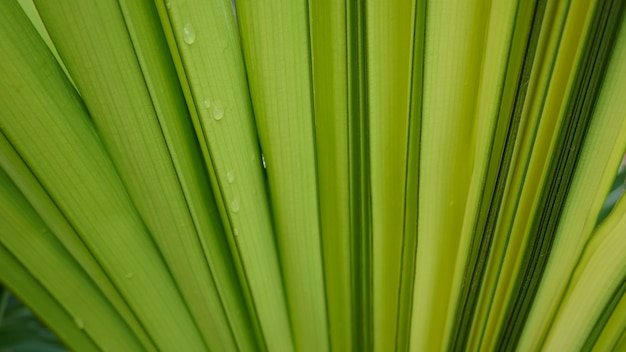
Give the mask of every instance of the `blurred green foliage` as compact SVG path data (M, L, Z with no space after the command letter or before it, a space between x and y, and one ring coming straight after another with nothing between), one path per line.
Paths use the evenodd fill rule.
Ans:
M46 327L42 325L34 314L6 289L0 286L0 352L60 352L66 350L54 335Z

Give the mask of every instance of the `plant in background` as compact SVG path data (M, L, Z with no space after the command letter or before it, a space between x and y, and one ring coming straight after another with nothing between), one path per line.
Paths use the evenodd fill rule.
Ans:
M43 326L39 322L30 310L20 302L5 289L0 286L0 350L5 351L65 351L53 334Z
M0 281L33 309L70 349L80 351L232 351L267 351L618 350L626 347L626 202L610 190L626 148L626 30L623 1L421 1L357 1L143 0L8 0L0 6Z

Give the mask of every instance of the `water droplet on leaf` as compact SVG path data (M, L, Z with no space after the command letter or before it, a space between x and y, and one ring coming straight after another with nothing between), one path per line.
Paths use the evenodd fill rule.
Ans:
M236 197L231 203L231 211L234 213L238 213L240 209L240 205L239 198Z
M184 26L183 31L183 39L186 44L190 45L194 43L196 38L196 34L195 31L191 25L192 24L188 24Z
M74 320L78 328L82 330L83 328L84 330L84 322L81 318L75 317Z
M234 182L235 178L235 176L234 171L228 171L227 174L227 179L228 183L232 184Z
M222 119L224 115L224 111L223 107L218 104L215 104L213 107L213 118L218 121Z

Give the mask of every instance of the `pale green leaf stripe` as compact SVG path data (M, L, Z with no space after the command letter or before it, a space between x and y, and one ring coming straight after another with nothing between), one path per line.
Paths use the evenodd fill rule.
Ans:
M331 0L309 1L309 9L315 121L316 143L319 190L319 200L328 310L330 346L333 351L349 351L358 348L353 344L355 324L363 324L353 320L353 304L352 297L357 293L352 291L353 272L351 267L352 259L351 243L352 237L361 235L350 227L350 193L348 122L348 100L347 43L346 2Z
M261 145L266 162L272 210L296 349L302 351L324 351L329 349L328 331L318 195L311 71L308 18L308 2L303 0L263 1L241 0L236 3L250 90Z
M410 326L412 319L413 294L415 278L415 264L418 240L419 198L419 186L421 130L422 118L424 60L426 17L426 1L419 1L415 3L414 28L412 51L411 95L408 131L406 169L406 176L403 226L404 236L402 246L402 260L398 308L396 340L396 350L408 350L410 345Z
M588 336L587 342L583 348L595 352L610 351L621 351L614 347L618 342L621 336L626 330L626 295L624 295L624 281L622 281L621 291L620 289L617 293L622 295L613 297L618 300L615 304L609 318L597 333L596 339L590 341Z
M255 340L252 322L239 283L215 200L209 182L209 178L195 134L189 112L176 73L176 68L170 57L165 34L154 2L147 0L142 1L124 1L120 2L126 24L146 82L170 154L190 212L197 230L201 245L212 273L234 336L237 342L237 348L241 350L250 350L259 348ZM260 262L269 262L267 258L273 258L276 264L275 249L271 241L271 224L268 216L268 237L253 246L257 250L263 244L270 249L270 254L259 258ZM247 131L248 149L235 152L227 155L239 155L256 151L256 139L252 127L254 122L250 116ZM278 290L266 298L280 302L281 292L280 278L277 267L269 272L274 274L274 280L277 284ZM263 187L259 161L245 159L257 172L257 186ZM263 204L252 208L268 208L263 194L258 194L263 200ZM250 172L237 172L237 178L245 179ZM272 309L274 321L278 321L278 308ZM207 81L205 75L197 74L202 81ZM243 145L242 141L230 142L234 145ZM246 277L242 277L243 286L247 287ZM163 3L157 1L156 5L164 9ZM235 173L224 171L229 176L235 177ZM198 16L202 16L202 13L190 8ZM260 227L253 222L251 227L255 229ZM243 126L233 126L238 132ZM202 62L207 62L206 57L202 56ZM202 21L208 24L217 21ZM224 177L230 182L235 180ZM243 193L251 193L250 189Z
M581 148L588 129L603 77L609 62L608 55L612 50L622 12L616 4L624 3L620 1L609 1L590 7L574 2L570 8L563 34L563 50L557 59L563 70L558 70L567 78L555 77L556 81L567 82L562 92L558 89L550 89L548 97L553 101L545 105L540 124L543 128L542 132L548 132L551 140L546 144L545 133L539 133L533 153L548 154L538 183L540 187L536 193L529 224L525 224L523 246L511 287L503 322L500 328L496 349L510 349L517 345L546 265L550 256L553 242L564 205L574 174ZM530 171L531 191L538 173ZM543 161L533 155L531 169ZM553 117L557 117L554 134L550 132ZM575 58L571 67L568 56ZM561 55L567 59L561 61Z
M109 153L132 200L160 250L199 330L209 349L236 350L236 344L213 277L207 262L179 180L186 176L177 174L158 117L158 107L152 100L159 101L160 95L151 96L137 56L147 54L133 47L127 28L138 30L142 25L139 21L129 22L132 26L126 24L119 4L112 0L92 2L76 0L53 4L47 1L35 1L42 19L85 102L100 136ZM153 21L158 21L157 12L153 10ZM166 49L164 44L161 53ZM168 82L157 82L164 85Z
M624 102L623 79L626 75L626 26L622 25L621 32L612 56L584 144L573 181L566 201L564 210L551 253L551 259L548 263L520 342L521 349L532 349L537 347L543 339L568 283L570 275L562 275L573 271L596 225L597 219L615 176L615 166L623 159L626 142L626 106Z
M366 27L367 87L367 111L369 139L369 169L371 181L372 260L374 351L387 351L395 348L399 304L398 299L400 287L402 256L406 171L409 119L412 79L414 21L416 1L388 1L372 0L366 2Z
M514 226L523 226L530 221L530 208L536 197L538 177L536 170L542 170L541 166L547 156L545 150L532 152L534 147L540 150L550 141L558 111L551 114L541 115L546 104L552 109L559 106L563 97L547 99L548 94L563 94L565 73L571 66L574 55L571 51L575 49L578 39L575 35L567 37L569 44L563 48L558 45L563 33L569 6L567 2L548 2L542 23L542 27L535 57L536 62L528 84L529 93L525 100L520 125L520 131L517 138L512 162L516 166L509 170L503 202L496 227L495 238L501 240L494 243L494 254L489 263L491 269L487 274L485 280L494 284L483 298L489 303L489 309L495 314L490 314L482 327L483 331L479 341L483 349L493 349L499 328L505 312L506 299L511 288L516 263L520 254L524 237ZM542 116L546 116L543 122L546 127L542 130L538 127ZM562 68L556 63L558 57L564 60ZM536 160L533 167L530 158L534 155ZM558 55L560 50L569 50L564 54Z
M58 208L42 186L7 140L4 134L0 133L0 166L14 182L17 187L39 215L51 232L85 271L108 299L142 343L149 350L155 350L153 343L143 327L106 274L92 255L72 226Z
M141 321L159 349L170 350L182 349L193 350L204 349L204 344L156 248L137 213L95 131L82 102L46 47L16 4L1 10L0 31L3 39L0 43L0 52L3 58L0 64L0 90L1 121L2 131L79 235ZM166 314L170 319L161 319Z
M472 170L473 153L468 156L476 140L478 123L474 115L477 108L476 93L479 89L481 68L488 3L477 1L452 1L448 2L429 2L426 6L426 15L423 98L420 161L418 233L413 311L411 329L411 348L417 350L443 350L443 338L459 244ZM481 38L477 46L475 38Z
M143 350L142 345L114 308L80 266L56 239L49 229L3 170L0 168L0 243L16 257L32 275L38 281L49 291L73 318L78 328L83 329L102 350Z
M459 298L462 302L457 303L457 327L446 332L455 340L452 348L458 348L464 344L470 350L477 349L478 338L490 313L488 309L490 295L496 282L487 278L499 269L494 259L499 257L507 238L495 236L496 227L506 192L507 177L515 166L512 162L515 150L515 143L522 120L522 110L528 94L528 84L533 71L540 31L545 9L545 1L541 0L530 4L517 2L516 7L514 22L510 39L511 43L507 53L507 63L502 90L499 96L499 108L491 154L479 211L473 225L474 237L471 243L474 248L468 250L474 251L469 259L477 264L464 267L469 276L461 280L468 280L478 272L478 284L464 287ZM500 7L496 6L491 12L497 16Z
M622 198L618 203L613 211L594 233L592 239L586 247L580 261L573 274L573 279L569 286L544 343L539 347L548 351L557 349L564 350L580 350L607 303L626 276L626 198Z
M516 217L512 235L523 238L518 254L514 252L509 263L515 263L507 292L506 314L502 316L496 348L517 345L525 322L531 307L528 303L535 297L536 290L548 259L562 259L550 251L556 233L557 221L562 213L564 201L573 177L572 171L582 145L583 136L591 119L591 110L600 87L597 83L606 65L606 55L609 51L604 49L590 56L596 44L613 40L614 25L605 32L596 28L600 14L599 8L575 2L570 7L564 28L555 71L541 114L538 133L533 147L531 161L522 193L524 201L520 203L522 212ZM609 19L608 24L615 23Z
M507 235L515 212L521 185L520 178L526 168L528 154L522 152L532 140L528 135L534 136L534 127L536 120L529 121L529 115L532 107L545 93L556 51L554 47L548 47L551 31L543 23L552 23L558 3L541 1L535 5L533 22L527 24L529 33L537 37L533 39L534 51L533 56L524 58L524 65L530 66L522 83L527 91L523 101L516 103L521 104L518 111L519 117L517 137L513 142L513 149L511 153L510 167L506 176L501 203L499 207L489 257L487 261L483 287L477 300L477 306L468 342L470 349L478 349L482 342L484 336L491 339L494 331L485 331L487 325L494 315L490 313L490 309L502 309L491 307L501 305L502 301L493 301L499 280L497 279L501 269L502 261L509 239ZM529 10L525 8L523 12L518 13L518 17ZM514 32L519 32L517 27Z
M164 2L156 1L157 6L183 90L211 179L221 216L236 263L249 308L254 318L254 330L248 329L247 333L256 332L264 349L287 351L293 348L289 319L274 236L272 221L254 120L252 112L241 50L230 2L221 0L217 1Z
M626 308L626 278L622 277L618 285L614 287L610 297L607 298L604 304L587 335L581 348L581 351L602 350L608 350L610 346L614 345L617 340L626 327L626 317L624 309Z
M467 342L481 281L483 277L487 252L480 252L484 248L488 248L493 239L493 229L488 228L487 217L496 214L498 204L497 195L497 182L504 182L509 160L505 157L506 148L513 149L506 141L514 139L516 129L514 111L515 95L523 97L525 92L520 81L520 74L526 52L530 24L537 7L525 5L511 1L505 2L495 1L484 7L486 24L483 29L482 39L476 39L476 45L482 46L482 57L479 68L475 110L467 113L474 119L472 148L467 151L467 156L471 161L472 167L469 186L454 273L444 335L444 345L446 350L460 350Z
M0 281L9 289L39 317L58 337L67 347L75 351L94 352L101 350L99 348L87 334L76 325L73 317L69 315L59 303L20 263L7 248L0 244Z

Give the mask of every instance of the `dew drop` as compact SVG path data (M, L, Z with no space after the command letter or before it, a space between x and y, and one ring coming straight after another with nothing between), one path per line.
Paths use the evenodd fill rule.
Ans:
M167 9L171 9L172 4L171 3L169 0L166 4Z
M83 328L84 330L84 321L80 318L76 317L75 316L74 321L78 328L82 330Z
M209 109L211 106L211 101L209 99L205 99L203 104L205 108L205 109Z
M262 164L264 169L266 169L266 162L263 154L261 154L261 158Z
M196 34L195 31L191 25L192 24L186 24L183 29L183 39L185 43L189 45L193 44L196 38Z
M239 230L235 227L234 229L233 227L233 232L234 236L238 236L239 234Z
M128 272L125 276L126 279L131 279L134 275L134 273L130 272Z
M238 213L240 209L240 205L239 198L235 197L233 201L231 203L231 211L234 213Z
M234 182L235 178L235 176L234 171L228 171L227 174L227 180L229 184L232 184Z
M218 104L215 104L213 107L213 118L217 121L221 120L223 118L224 114L224 108Z

